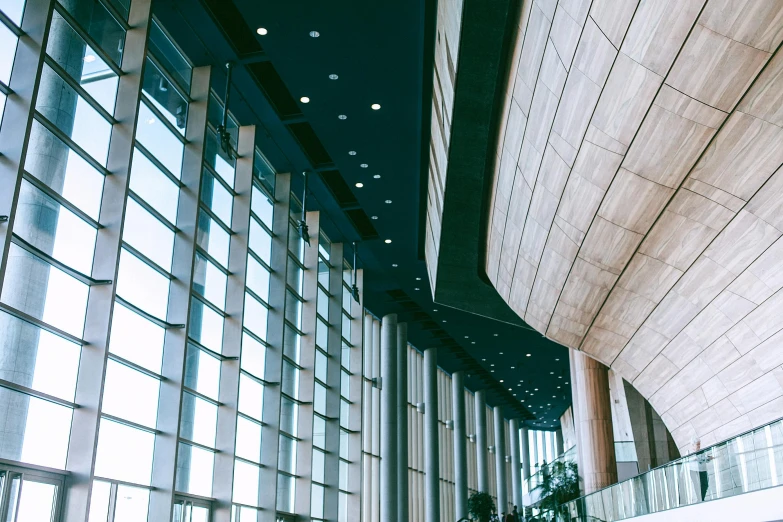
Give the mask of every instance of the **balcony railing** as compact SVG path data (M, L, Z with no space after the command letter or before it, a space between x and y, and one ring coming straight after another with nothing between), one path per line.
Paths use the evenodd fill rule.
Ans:
M558 515L558 521L599 522L611 522L759 490L783 484L783 419L769 424L674 461L637 476L575 500L566 505L566 513Z

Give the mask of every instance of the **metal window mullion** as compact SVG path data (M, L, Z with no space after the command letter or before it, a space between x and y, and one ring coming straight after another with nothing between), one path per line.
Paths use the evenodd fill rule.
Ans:
M61 271L85 285L90 286L98 286L111 284L113 280L99 280L78 271L74 269L44 252L37 247L14 233L12 233L11 242L52 267Z
M0 9L0 22L8 28L12 32L17 36L17 38L22 36L26 33L19 27L4 13Z
M205 203L201 202L200 206L200 210L204 212L213 220L229 235L233 235L234 233L229 226L224 223Z
M147 57L155 66L159 71L173 87L177 92L188 104L192 101L189 94L185 91L173 77L170 72L166 69L158 59L152 52L148 52Z
M273 271L271 267L269 266L268 262L264 260L257 254L251 249L248 249L248 254L251 256L260 264L271 274Z
M131 0L129 16L132 28L127 34L122 66L124 74L119 75L116 102L113 116L118 123L112 126L105 172L113 172L117 174L105 177L99 220L105 227L98 230L92 272L94 278L114 281L112 284L90 287L83 338L93 347L82 351L79 367L75 401L83 407L74 411L66 469L72 472L67 481L68 490L63 517L64 522L81 522L87 519L96 452L103 388L106 369L110 332L121 246L121 239L129 181L129 176L143 68L150 14L150 0Z
M273 270L270 277L270 301L273 305L268 314L267 341L271 347L266 352L265 380L271 382L282 382L282 352L284 329L284 306L286 290L287 248L289 230L288 221L291 174L277 174L275 188L275 204L273 210L273 235L270 263ZM281 388L278 386L265 389L263 408L265 426L262 433L262 455L261 484L267 484L271 487L261 488L259 500L262 506L275 506L279 444L280 408ZM261 513L260 519L264 522L275 522L274 510L270 509Z
M8 88L15 93L6 98L2 125L0 129L0 153L3 157L0 167L0 216L7 216L7 220L0 223L0 292L2 291L17 203L20 189L23 162L27 151L35 104L43 62L43 56L49 29L53 0L28 0L22 23L22 33L18 40Z
M158 119L183 145L187 145L188 139L180 133L180 132L166 117L163 113L152 101L146 94L142 92L142 102Z
M13 94L13 90L9 88L6 84L1 81L0 82L0 93L5 94L3 95L9 96Z
M68 24L74 31L92 50L98 54L103 62L118 76L122 76L124 73L123 69L128 69L124 67L125 55L127 51L127 35L128 29L126 29L126 40L123 55L123 68L119 67L114 61L92 37L87 31L83 29L79 23L59 2L55 1L54 4L57 12Z
M204 169L233 197L237 197L238 191L234 189L236 188L231 186L223 179L222 175L217 172L214 167L205 160L203 164ZM235 185L237 184L236 175L237 175L236 170L237 170L240 157L238 157L234 167L235 171Z
M134 142L135 148L151 162L170 180L180 189L184 187L183 182L172 173L168 169L161 161L154 157L154 156L143 144L136 140Z
M336 420L326 424L325 448L330 452L325 455L325 483L328 487L324 493L324 518L337 521L339 506L339 460L340 438L340 398L342 321L333 320L327 334L327 353L329 357L329 363L327 369L327 399L326 410L328 415ZM342 307L340 290L342 283L342 261L344 253L344 245L340 243L331 243L329 255L330 259L341 260L333 264L329 263L329 287L326 291L328 302L328 315L333 318L340 317Z
M112 174L108 167L102 165L89 154L69 136L60 129L44 115L39 112L35 111L34 116L35 120L69 147L69 148L95 169L107 177ZM119 101L119 92L118 99Z
M45 195L54 200L60 205L76 215L91 226L97 229L103 228L103 226L97 221L70 202L46 184L30 173L25 170L22 174L23 179L45 194Z
M219 398L221 405L218 409L217 422L216 447L221 453L216 456L213 477L213 496L218 500L212 514L213 522L231 522L231 509L239 384L246 274L252 177L252 153L255 142L255 126L243 126L238 129L238 158L235 164L235 194L233 198L232 229L235 233L230 236L228 271L225 306L227 314L224 324L222 348L223 353L237 359L221 363Z
M176 234L180 230L143 198L131 189L129 189L129 197L143 208L168 229Z
M252 219L254 219L261 228L266 231L269 235L273 237L274 235L273 231L268 227L268 226L251 208L251 212L250 214Z
M170 286L167 321L188 325L191 303L191 290L195 260L195 242L199 204L202 159L206 122L210 75L210 67L200 67L193 70L190 105L186 131L187 141L183 157L176 225L180 231L175 237L171 272L177 279L172 281ZM161 383L159 399L158 428L167 435L157 438L155 445L152 484L158 489L150 495L149 520L170 520L173 503L183 387L185 356L189 340L187 328L177 330L167 330L165 335L162 374L167 380Z
M197 253L211 263L222 273L227 277L232 275L230 271L221 264L204 249L200 246L196 244L196 249Z
M160 266L146 255L129 243L123 240L121 243L121 248L132 255L152 269L172 282L178 279L169 271Z
M113 125L118 123L114 116L95 100L93 96L86 91L74 78L63 69L63 67L47 54L44 57L45 64L64 82L81 98L94 110L100 114L106 121Z

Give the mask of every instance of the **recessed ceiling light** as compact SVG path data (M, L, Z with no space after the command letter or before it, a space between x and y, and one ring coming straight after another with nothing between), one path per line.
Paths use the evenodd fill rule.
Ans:
M377 174L376 174L372 177L375 179L380 179L381 177L381 175Z
M559 361L561 359L557 358L556 357L555 361Z
M413 289L416 291L419 291L421 289L417 287Z
M310 30L309 35L314 38L318 38L320 35L321 34L317 31L311 31Z
M539 391L539 389L538 388L534 388L534 391Z
M522 400L520 401L524 403L526 401L524 399L520 399Z
M374 110L379 110L381 107L381 105L377 103L375 103L371 105L371 108Z
M531 357L531 354L529 353L526 354L527 357Z
M392 264L392 267L396 268L397 266L398 268L398 264Z
M441 321L444 323L446 323L448 321L444 319L444 320Z
M515 369L515 366L511 366L510 369Z
M393 201L388 199L386 200L385 201L386 204L391 204L392 202Z
M267 35L268 32L266 28L262 27L259 27L256 31L258 35L264 36L262 35Z
M438 309L433 309L433 312L438 312Z
M496 371L494 370L489 370L493 373Z
M561 386L557 386L557 389L561 389Z
M354 156L358 153L355 151L349 151L349 153L348 151L349 155Z
M347 116L343 114L338 115L338 117L340 120L346 120L347 118Z
M508 388L509 391L512 391L512 388Z
M486 358L482 358L482 361L486 361Z
M505 381L502 379L501 379L498 381L502 383Z
M417 277L415 278L417 281L421 281L421 277Z
M372 216L371 215L371 219L376 220L378 219L378 216L374 216L376 215Z
M466 335L463 337L467 339L470 337L467 335ZM419 279L418 277L417 279Z
M354 185L358 188L362 188L364 186L363 183L359 182Z
M306 104L310 102L310 98L306 96L304 96L300 98L300 102L301 102Z
M495 365L493 362L490 366L494 367Z
M494 336L496 337L500 334L495 333Z
M475 345L476 343L477 342L473 341L470 343Z
M550 372L550 374L554 374L554 372Z
M359 167L364 168L368 168L368 164L364 163L359 165L361 166Z
M504 352L499 352L499 355L504 355Z
M386 239L385 242L387 244L389 244L393 241L390 239Z
M340 77L336 74L329 74L328 78L332 80L336 80Z

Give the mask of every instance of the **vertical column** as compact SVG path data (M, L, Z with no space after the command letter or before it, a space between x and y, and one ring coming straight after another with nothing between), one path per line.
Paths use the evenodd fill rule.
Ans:
M493 416L494 424L495 454L495 462L498 515L508 510L507 492L505 466L505 458L506 454L505 443L504 420L502 407L496 405Z
M114 116L117 121L112 128L106 169L113 174L105 177L99 221L103 227L98 230L92 273L93 278L113 281L111 285L91 286L89 296L83 338L90 347L82 348L75 399L80 408L74 410L66 469L71 472L67 482L69 493L66 497L64 521L83 521L88 513L97 442L103 381L105 375L111 317L115 293L126 198L128 190L130 168L150 18L150 0L135 0L131 2L122 65L123 75L119 77ZM6 112L4 122L12 115Z
M522 427L520 432L521 438L521 447L520 449L523 457L522 466L522 475L523 481L528 481L531 475L531 463L529 439L529 431L527 427Z
M286 292L286 271L288 251L289 211L291 174L277 174L275 186L275 203L273 213L273 234L271 254L271 268L269 298L271 303L280 303L269 310L267 334L267 342L269 347L266 351L264 380L271 383L280 383L282 375L282 355L284 324L284 307ZM261 488L259 499L260 505L269 508L261 510L259 518L260 522L275 522L276 491L279 444L280 406L280 386L266 386L264 390L263 409L264 427L262 433L261 472L260 483L267 486Z
M603 364L578 351L570 350L570 361L574 378L571 384L577 430L577 445L579 469L584 485L584 495L617 482L617 473L614 446L611 407L609 393L608 370Z
M397 376L397 490L398 499L397 518L400 522L408 522L409 518L408 499L408 401L407 393L408 387L408 376L407 359L408 355L407 338L407 323L399 323L397 330L397 364L396 368Z
M361 515L360 520L372 522L372 506L371 502L372 496L372 450L373 428L371 423L373 403L372 399L373 391L371 380L373 376L373 330L374 320L370 314L366 314L362 317L364 321L362 350L364 354L362 365L362 412L361 416L362 434L361 459L362 457Z
M534 430L532 434L532 447L531 470L531 474L534 474L538 471L540 463L538 448L538 432Z
M487 455L487 430L486 407L486 398L484 390L480 390L475 393L474 399L475 401L476 425L476 445L477 457L478 479L478 492L489 493L489 481Z
M509 429L511 460L511 472L512 494L513 503L521 510L523 504L522 499L521 467L520 454L519 419L511 419L509 423Z
M227 279L225 309L227 315L224 322L223 343L223 354L226 358L221 365L219 399L215 448L216 449L212 492L216 500L213 504L213 522L230 522L234 471L234 461L240 366L239 360L241 353L249 229L255 135L255 126L244 126L239 129L237 145L237 156L235 172L235 190L237 194L233 199L233 208L231 228L235 233L230 236L228 268L231 274Z
M546 463L550 464L552 459L549 453L549 444L547 444L548 440L551 436L551 433L543 430L542 435L542 463Z
M425 460L425 522L440 522L439 466L438 423L437 365L437 348L425 349L423 370L425 414L424 438Z
M360 302L353 301L351 313L353 318L351 332L351 358L349 367L351 371L349 429L350 428L348 450L349 459L348 490L349 494L346 508L348 515L348 520L353 520L362 513L362 483L364 471L363 460L363 451L362 414L365 406L362 401L364 384L363 377L364 353L366 338L367 321L364 316L363 307L363 270L359 269L356 272L356 284L359 289L360 297ZM373 331L370 324L369 332ZM361 520L370 520L365 517Z
M396 355L397 345L397 314L389 314L383 318L381 328L381 385L380 462L381 522L397 522L397 464L397 377L396 373L397 359Z
M468 497L468 475L466 429L466 416L464 382L464 374L461 370L452 374L453 416L454 464L455 486L455 516L457 520L468 517L467 501Z
M560 456L564 453L563 438L563 432L561 428L558 428L555 432L555 456L556 458Z
M371 522L380 522L380 503L382 494L380 490L380 431L381 420L380 416L381 402L380 391L376 386L371 389L372 401L371 416L368 422L371 427L372 438L371 443L371 474L370 481L371 489L370 493L371 511ZM372 339L372 378L381 378L381 322L373 318Z

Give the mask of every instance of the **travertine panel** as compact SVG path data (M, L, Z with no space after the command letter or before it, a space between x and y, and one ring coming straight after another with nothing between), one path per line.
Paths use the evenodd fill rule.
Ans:
M638 0L595 0L591 7L590 16L598 25L611 41L614 46L619 49L638 4Z
M572 17L561 5L556 11L550 34L550 39L556 48L557 54L566 70L570 69L572 60L582 31L582 25L572 18Z
M699 23L709 29L737 41L764 51L773 52L783 39L783 3L775 1L739 0L711 0L706 6L699 19Z
M628 170L621 168L607 193L598 213L600 217L631 231L642 234L648 231L675 190L648 180Z

